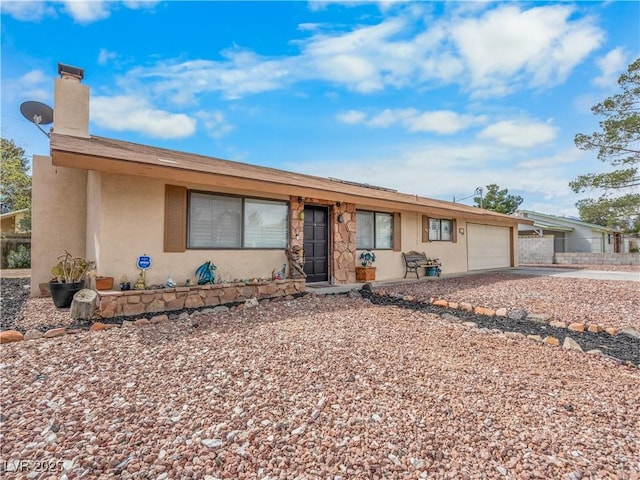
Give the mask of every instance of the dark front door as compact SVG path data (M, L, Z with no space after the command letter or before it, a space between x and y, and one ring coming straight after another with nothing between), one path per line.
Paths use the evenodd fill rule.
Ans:
M307 275L306 281L310 283L328 281L328 208L315 206L305 206L304 211L304 252L305 260L304 271Z

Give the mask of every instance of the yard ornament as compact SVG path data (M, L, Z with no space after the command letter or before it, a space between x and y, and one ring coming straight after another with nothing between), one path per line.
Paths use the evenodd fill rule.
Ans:
M198 276L198 285L210 284L214 284L216 266L210 261L208 261L198 267L196 271L196 275Z

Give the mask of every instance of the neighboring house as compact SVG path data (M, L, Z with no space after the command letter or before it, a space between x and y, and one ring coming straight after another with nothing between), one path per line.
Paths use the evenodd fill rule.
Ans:
M29 208L15 211L4 213L0 215L0 220L1 224L0 229L1 256L0 263L1 268L7 268L8 264L7 260L9 252L17 250L20 245L24 245L29 250L31 242L31 231L21 228L21 220L25 218L29 213Z
M37 292L39 283L50 280L49 270L59 253L66 251L97 261L98 274L118 278L125 274L133 281L137 275L136 258L144 254L151 256L153 264L146 274L148 284L164 283L169 275L180 283L193 276L196 268L209 259L217 266L216 275L224 280L268 277L287 262L286 250L296 245L304 247L306 282L354 283L359 254L366 248L376 251L377 280L402 278L406 272L401 253L414 249L440 259L445 273L516 266L518 255L518 224L521 219L467 206L340 180L300 174L89 135L89 88L81 83L82 70L67 71L60 65L61 78L54 79L54 127L51 134L51 156L35 156L33 163L33 217L32 292Z
M581 221L576 219L551 215L527 210L520 210L514 215L518 218L532 220L534 225L519 224L519 236L529 236L533 235L553 237L553 253L573 253L577 252L598 253L621 253L621 236L618 230Z

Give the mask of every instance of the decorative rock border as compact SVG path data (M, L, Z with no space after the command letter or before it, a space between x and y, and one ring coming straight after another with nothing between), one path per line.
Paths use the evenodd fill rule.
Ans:
M637 330L630 328L619 330L613 327L600 324L576 322L570 324L560 321L550 321L551 317L547 314L531 313L516 309L508 312L507 308L494 309L480 306L474 306L469 303L450 302L444 299L430 298L429 303L435 306L465 311L492 317L493 316L505 317L516 320L528 320L543 323L547 323L551 326L559 328L566 328L573 331L580 332L588 331L594 333L605 332L613 336L623 333L640 338L633 333L640 334ZM403 298L409 301L415 301L414 297L406 294Z
M604 358L635 367L640 368L640 363L630 360L624 360L607 354L591 345L590 349L585 352L578 342L567 335L574 330L578 336L584 333L597 334L608 333L612 338L621 335L640 341L640 330L629 327L618 330L618 329L597 324L575 323L569 324L565 322L552 320L550 314L530 313L520 309L492 308L476 306L466 302L454 302L441 298L431 298L427 300L421 300L409 294L396 293L390 294L384 289L373 291L371 286L362 288L370 295L383 299L387 297L391 299L391 303L383 301L380 304L394 304L394 299L416 305L424 304L442 309L442 313L430 311L437 314L444 319L460 323L465 327L499 333L506 337L527 339L550 346L556 346L589 354L596 354ZM559 338L564 338L564 342L555 336L547 334L528 334L501 328L481 327L479 321L464 320L469 314L487 317L494 317L499 324L498 317L502 317L506 320L519 322L521 321L540 325L543 332L546 325L559 329L566 329L568 334L556 334ZM459 316L450 310L457 310L464 313Z

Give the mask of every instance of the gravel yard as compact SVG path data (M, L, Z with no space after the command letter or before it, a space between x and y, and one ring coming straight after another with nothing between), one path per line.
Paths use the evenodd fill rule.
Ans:
M66 473L69 478L233 479L237 478L364 479L385 478L640 479L640 370L608 359L530 341L515 335L470 328L429 313L391 306L375 305L361 298L310 295L294 300L263 302L258 307L145 326L123 328L1 345L0 350L0 450L3 469L25 468L21 471L0 473L5 478L48 478ZM637 283L558 278L518 277L494 273L385 287L389 291L427 298L434 296L491 307L522 308L567 319L574 308L608 320L618 317L623 325L639 327L632 305L637 304ZM64 320L66 311L57 311L51 319L51 299L24 299L13 321L15 327ZM35 470L48 460L49 473L37 476ZM587 297L601 299L588 304Z
M504 335L469 329L436 316L393 307L375 306L361 299L309 296L293 301L273 302L250 309L143 327L133 327L2 346L2 460L52 460L72 478L257 478L635 478L640 470L640 413L637 394L640 389L640 371L599 357L572 352Z
M390 286L379 289L391 293L400 293L412 295L418 300L428 300L433 297L456 302L467 302L474 305L492 308L523 309L531 313L541 313L551 315L552 319L570 323L574 322L595 323L618 328L631 327L640 330L640 283L631 281L603 280L538 276L518 276L504 272L496 272L458 277L441 278L436 281L427 281Z

